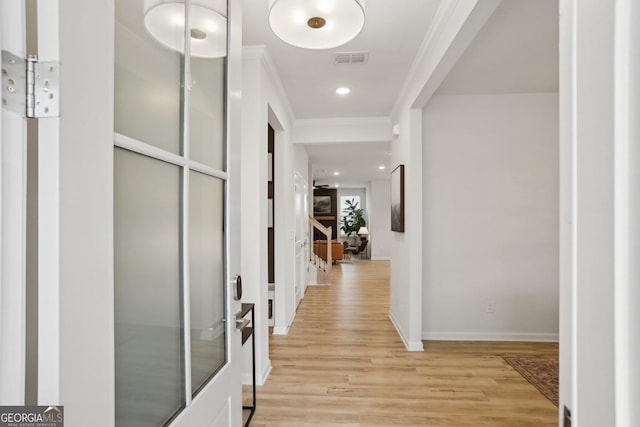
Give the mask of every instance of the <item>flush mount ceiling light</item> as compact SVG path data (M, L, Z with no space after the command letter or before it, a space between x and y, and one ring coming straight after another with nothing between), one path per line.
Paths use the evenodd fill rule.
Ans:
M226 16L226 3L221 0L192 0L191 5L191 11L190 15L191 25L190 35L192 56L202 58L213 58L225 56L227 50L226 29L227 25ZM154 0L145 0L145 8L144 23L147 30L152 36L162 44L171 49L183 53L184 47L185 3L178 1Z
M364 0L269 0L269 23L272 30L278 37L287 43L298 47L310 49L330 49L344 44L355 38L363 28L365 16L364 9Z
M345 95L350 93L351 89L347 87L339 87L341 88L337 88L335 92L340 95Z

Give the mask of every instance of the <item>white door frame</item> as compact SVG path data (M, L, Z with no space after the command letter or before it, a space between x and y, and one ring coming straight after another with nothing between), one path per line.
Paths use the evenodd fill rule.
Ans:
M10 111L3 107L0 123L1 142L0 151L0 302L0 405L24 405L25 394L26 272L26 120L21 114ZM25 29L25 6L23 1L1 1L0 6L0 46L18 57L25 58L26 54Z

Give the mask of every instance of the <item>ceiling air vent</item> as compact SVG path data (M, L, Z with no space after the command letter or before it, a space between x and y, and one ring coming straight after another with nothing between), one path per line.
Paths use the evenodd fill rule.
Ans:
M355 64L367 64L369 57L369 52L365 51L359 52L348 52L334 53L334 63L338 65Z

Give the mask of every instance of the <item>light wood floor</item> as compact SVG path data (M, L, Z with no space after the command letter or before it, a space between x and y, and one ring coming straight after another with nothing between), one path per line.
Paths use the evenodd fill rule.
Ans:
M289 334L270 337L270 353L273 369L264 387L258 388L257 409L251 427L278 426L493 426L534 427L557 426L557 408L501 359L501 355L557 355L558 347L554 344L467 342L443 342L425 341L425 352L407 352L389 319L389 263L385 261L353 261L334 268L333 286L309 287Z

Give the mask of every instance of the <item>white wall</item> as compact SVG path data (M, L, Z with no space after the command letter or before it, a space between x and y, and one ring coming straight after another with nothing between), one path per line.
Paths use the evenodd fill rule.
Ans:
M295 144L297 145L293 145L294 160L293 167L295 170L299 172L307 183L308 184L310 183L309 170L309 162L308 155L306 149L303 145Z
M385 142L390 140L392 127L389 118L385 117L354 117L348 118L308 119L300 119L295 121L292 134L292 138L295 143L333 143L356 142L377 142L381 141Z
M274 334L287 334L296 314L294 273L295 250L294 243L294 215L295 211L294 196L294 165L295 159L294 146L292 142L292 131L294 116L280 80L268 52L264 51L262 55L264 102L268 107L268 120L275 130L275 164L274 168L275 190L275 212L274 216L275 238L275 295L276 301Z
M241 214L241 255L243 287L243 296L242 301L255 304L254 313L256 320L255 331L257 383L263 384L263 372L268 372L270 365L268 354L268 341L267 238L267 219L266 215L267 195L266 183L267 179L267 115L262 86L262 69L259 57L249 58L243 53L243 72L242 76L243 86L242 121L243 127L241 149L241 203L243 207L252 206L251 214ZM243 349L245 353L243 375L245 383L251 383L251 346L247 345ZM251 126L246 123L255 124Z
M489 339L558 340L558 98L557 94L433 96L423 112L423 284L423 339ZM495 313L486 313L487 302L494 302Z
M369 227L371 246L371 260L388 260L391 256L390 246L392 237L390 216L390 201L391 197L390 190L390 180L371 181L370 197L368 200L371 207L369 217Z
M405 233L393 232L391 240L390 287L390 317L407 348L413 351L423 350L422 337L422 123L422 108L498 5L500 0L472 0L464 2L443 2L413 64L391 115L391 123L399 125L399 135L391 143L391 170L400 164L405 164Z
M272 63L263 46L243 48L242 181L242 206L250 208L250 214L242 216L242 265L247 266L242 271L245 290L243 301L256 303L256 367L258 384L263 384L271 369L268 340L267 224L267 125L271 124L275 131L275 160L274 171L275 189L274 218L275 240L275 271L274 334L286 334L295 314L293 218L294 211L293 192L293 175L294 163L301 165L303 175L307 169L303 152L295 152L290 139L291 125L293 115ZM250 378L249 347L246 350L244 376L246 382Z

